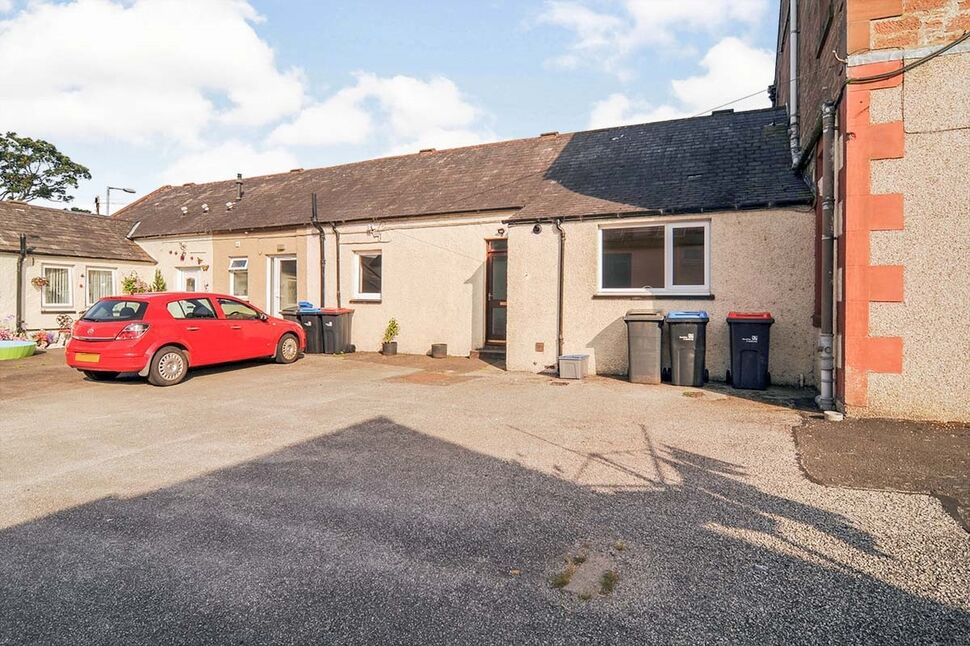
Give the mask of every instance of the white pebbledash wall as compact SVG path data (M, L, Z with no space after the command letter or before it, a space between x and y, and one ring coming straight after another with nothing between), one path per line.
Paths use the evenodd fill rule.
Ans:
M121 277L134 272L144 280L150 281L154 273L154 264L142 262L138 263L118 260L68 257L41 255L30 255L24 262L24 326L28 331L58 329L57 318L65 313L75 320L93 304L87 299L87 269L107 269L113 272L114 293L121 294ZM31 284L32 279L43 276L43 268L47 265L70 268L72 302L68 306L45 306L42 299L43 289ZM16 280L17 254L0 253L0 276L4 276L4 287L0 292L0 320L13 328L16 312Z
M707 365L713 379L724 379L729 360L727 314L731 310L770 311L777 320L771 331L771 373L774 384L814 383L814 351L818 331L811 325L814 306L814 212L806 208L714 213L684 218L664 217L625 219L624 224L662 223L695 219L711 222L711 300L659 299L597 296L598 229L605 221L565 222L564 353L589 353L591 370L601 374L625 374L627 370L627 338L623 316L630 309L706 310L712 318L707 330ZM509 340L507 361L509 370L539 371L555 365L558 243L557 228L544 223L540 234L533 233L532 226L513 226L509 231Z
M501 221L511 216L512 212L493 212L486 215L478 215L422 218L376 223L349 224L340 226L341 305L354 309L352 340L359 351L379 351L386 324L394 317L399 324L398 351L407 354L426 354L434 343L447 343L449 355L466 356L484 344L486 239L499 237L499 229L505 228ZM355 296L354 273L355 252L375 250L382 252L382 296L380 301L365 301ZM328 308L336 305L336 240L328 227L326 231L327 274L326 281ZM319 263L309 270L319 274Z

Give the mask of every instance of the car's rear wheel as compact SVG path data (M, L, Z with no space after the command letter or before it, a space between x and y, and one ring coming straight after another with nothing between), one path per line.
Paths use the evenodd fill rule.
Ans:
M82 373L88 378L95 381L108 381L116 378L121 373L106 371L94 371L86 370Z
M290 364L297 360L299 356L299 342L296 336L292 334L285 334L280 339L277 345L276 353L274 358L277 363L284 364Z
M184 378L187 372L188 366L186 355L180 348L173 346L165 346L156 352L152 360L148 377L149 382L157 386L171 386L180 383Z

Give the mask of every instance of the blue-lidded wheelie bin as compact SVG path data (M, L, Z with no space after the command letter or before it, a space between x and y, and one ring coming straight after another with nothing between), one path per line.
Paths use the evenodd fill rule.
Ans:
M706 327L710 318L706 311L675 311L667 314L666 319L669 329L670 372L672 385L702 387L706 380Z
M775 319L767 312L730 312L727 317L730 340L730 369L726 378L734 388L742 389L765 390L770 384L769 361L770 329Z

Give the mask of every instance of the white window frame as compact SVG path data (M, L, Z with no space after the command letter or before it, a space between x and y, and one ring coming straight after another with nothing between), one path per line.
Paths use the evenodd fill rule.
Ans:
M369 250L358 250L354 251L353 271L353 292L355 300L370 301L381 301L383 289L383 258L382 261L381 288L381 292L375 293L361 293L359 289L361 282L361 257L383 256L382 250L375 249Z
M68 278L68 303L49 303L47 300L47 287L41 288L41 303L43 309L52 310L70 310L74 308L75 273L75 269L73 265L50 263L43 263L41 266L41 276L46 279L47 275L46 272L47 268L51 268L66 269Z
M662 222L652 221L631 223L629 222L600 225L597 235L597 295L662 296L686 296L711 295L711 233L709 220L682 220L671 222ZM664 271L665 279L663 288L603 288L603 234L604 230L642 228L648 227L664 228ZM704 228L704 285L673 285L673 230L680 228Z
M90 299L90 271L109 272L111 275L112 295L116 295L117 289L117 269L113 267L95 266L85 266L85 273L84 297L88 307L93 305L98 301Z
M247 296L239 295L235 293L236 283L236 274L239 272L246 272L248 280L249 267L248 256L246 257L229 257L229 279L230 295L241 300L249 301L249 284L247 279ZM238 266L235 264L241 261Z

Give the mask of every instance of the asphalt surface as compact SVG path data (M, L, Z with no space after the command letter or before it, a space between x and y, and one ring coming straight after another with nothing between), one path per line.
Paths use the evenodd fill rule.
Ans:
M713 392L685 398L683 388L638 386L601 378L555 387L544 377L504 373L486 365L458 372L466 380L402 379L416 373L406 366L312 356L292 366L255 365L199 372L179 387L158 390L136 380L97 384L56 366L54 354L19 372L0 367L4 416L0 440L0 643L326 644L970 643L970 539L933 497L819 486L800 473L790 429L801 421L796 412ZM614 593L584 601L551 586L550 580L577 549L608 555L620 577Z
M837 423L827 422L823 419L809 419L794 430L801 463L808 476L817 482L828 485L930 494L938 498L945 509L970 533L970 425L881 419L853 418Z

